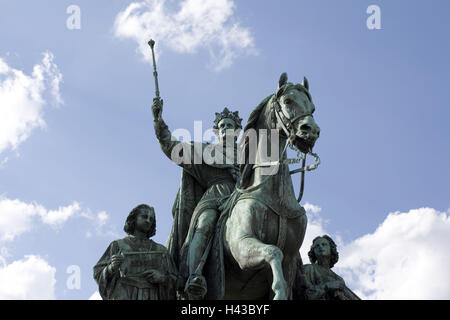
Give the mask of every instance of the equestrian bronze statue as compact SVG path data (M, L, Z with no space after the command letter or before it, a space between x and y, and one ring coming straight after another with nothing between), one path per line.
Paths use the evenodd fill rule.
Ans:
M303 241L307 224L305 210L299 203L302 195L304 173L317 167L320 162L319 157L311 151L321 132L313 116L315 108L309 89L309 82L304 78L301 84L288 82L287 74L283 73L280 77L276 91L264 99L251 113L243 132L240 144L236 142L237 133L242 125L237 112L230 112L227 108L221 113L216 113L215 128L219 140L218 144L179 141L174 138L162 118L163 102L159 95L156 68L154 63L155 84L157 89L152 107L155 131L162 150L169 158L183 168L182 181L173 208L174 223L167 247L179 269L178 288L179 298L188 299L291 299L300 255L299 250ZM302 173L300 196L295 196L291 174ZM287 159L287 147L297 152L298 158ZM315 158L315 164L305 166L307 153ZM289 164L302 162L302 168L290 171ZM212 155L207 162L204 158L205 154ZM149 42L153 52L154 42Z

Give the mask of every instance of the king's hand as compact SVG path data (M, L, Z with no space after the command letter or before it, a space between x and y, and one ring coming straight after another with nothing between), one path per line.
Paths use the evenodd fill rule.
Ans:
M152 111L154 118L155 121L157 121L161 120L162 116L163 102L163 100L159 98L154 98L153 101L152 107Z

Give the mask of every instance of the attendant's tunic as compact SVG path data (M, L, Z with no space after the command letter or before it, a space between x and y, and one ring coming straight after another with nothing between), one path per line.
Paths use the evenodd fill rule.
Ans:
M176 300L175 284L177 277L177 273L173 262L165 247L149 239L140 240L133 236L129 236L122 239L113 241L98 262L94 267L94 277L99 287L99 293L104 300ZM166 281L159 284L154 284L147 281L141 273L150 269L156 269L163 273L166 277ZM125 259L120 268L114 274L107 268L111 261L111 257L120 253L124 254ZM148 262L143 259L139 261L139 253L145 254L148 258ZM131 256L134 256L134 261L129 262L128 259L132 259Z
M305 298L308 300L360 300L360 298L348 288L345 285L343 289L335 290L326 290L326 283L329 282L339 280L343 282L345 281L338 275L328 268L323 267L317 264L308 264L304 266L305 288Z

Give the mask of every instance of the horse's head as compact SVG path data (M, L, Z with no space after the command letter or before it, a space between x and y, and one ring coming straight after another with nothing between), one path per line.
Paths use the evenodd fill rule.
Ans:
M294 84L287 81L287 74L284 73L280 76L278 89L273 98L272 104L273 120L276 120L276 129L285 134L288 139L289 143L305 153L311 152L314 145L320 134L320 129L313 117L315 109L309 90L309 85L306 77L301 84Z

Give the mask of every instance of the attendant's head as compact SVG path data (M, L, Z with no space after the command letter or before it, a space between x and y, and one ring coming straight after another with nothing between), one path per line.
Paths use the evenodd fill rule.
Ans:
M319 236L314 239L309 252L308 251L308 256L312 264L316 263L321 264L325 261L327 262L330 269L338 262L339 256L337 251L337 247L334 241L327 235L322 235L324 236Z
M156 220L154 208L149 206L145 204L141 204L134 208L129 214L127 218L125 223L124 230L127 234L131 235L135 235L136 230L143 233L149 238L155 235L156 229Z

